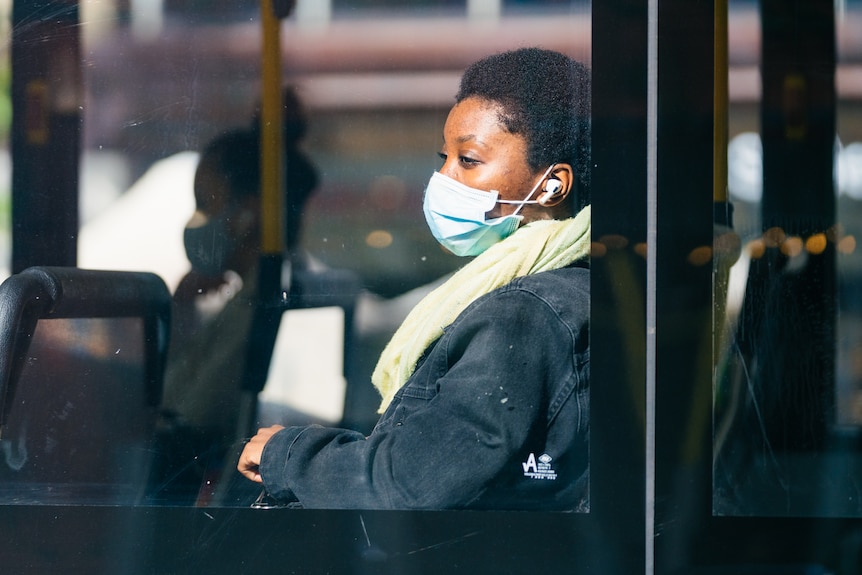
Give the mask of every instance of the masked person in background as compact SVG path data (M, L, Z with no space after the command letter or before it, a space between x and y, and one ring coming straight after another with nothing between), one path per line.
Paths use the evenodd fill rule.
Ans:
M442 166L431 178L423 196L426 219L435 237L455 254L477 256L426 297L410 313L383 352L372 378L382 397L381 417L370 435L318 426L264 428L246 444L237 468L244 476L265 486L271 496L308 508L465 508L587 511L589 507L589 254L590 79L587 68L563 55L534 47L493 55L468 67L443 130Z
M184 246L192 268L174 291L174 325L162 401L164 469L158 470L164 490L188 490L174 501L180 502L183 497L196 497L207 466L220 464L229 445L235 441L246 351L256 298L260 242L260 136L254 122L251 128L232 130L217 137L208 144L201 154L194 178L195 211L184 231ZM285 98L285 247L289 264L294 270L309 267L309 259L299 245L302 212L318 183L318 172L297 145L305 132L305 119L298 100L292 91L285 91Z

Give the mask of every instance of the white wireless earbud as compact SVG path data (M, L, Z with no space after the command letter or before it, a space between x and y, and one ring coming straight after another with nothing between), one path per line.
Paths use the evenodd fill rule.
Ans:
M545 185L543 189L544 193L538 198L538 203L543 205L544 204L551 200L551 199L562 187L562 182L557 179L549 179Z

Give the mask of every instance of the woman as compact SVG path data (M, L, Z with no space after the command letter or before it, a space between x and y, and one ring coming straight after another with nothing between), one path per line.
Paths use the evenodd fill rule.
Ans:
M588 510L589 502L589 206L589 71L563 54L531 47L484 58L467 69L444 128L440 170L432 176L425 193L424 213L435 238L456 254L478 256L416 306L382 354L372 379L383 397L380 420L370 435L318 426L262 429L245 447L237 469L251 480L263 483L272 496L313 508L454 508Z

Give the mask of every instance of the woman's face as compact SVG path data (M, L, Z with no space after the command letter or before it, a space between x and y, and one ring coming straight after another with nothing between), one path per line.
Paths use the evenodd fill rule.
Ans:
M439 172L468 186L486 191L495 190L499 192L499 199L521 201L540 180L542 172L534 173L527 164L527 146L525 137L507 132L498 119L500 108L498 104L474 97L470 97L455 105L450 112L444 127L443 144L440 155L444 162ZM495 208L486 214L490 218L511 214L518 205L496 204ZM519 212L525 215L525 221L530 221L528 205ZM535 199L538 194L534 193L530 199Z

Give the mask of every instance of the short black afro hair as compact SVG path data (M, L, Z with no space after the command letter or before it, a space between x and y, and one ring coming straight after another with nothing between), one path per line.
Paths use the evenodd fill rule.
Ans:
M200 158L195 178L195 196L197 209L210 211L212 201L209 191L205 189L200 174L207 170L213 171L226 182L232 201L261 196L260 151L260 135L258 130L237 128L221 134L207 144ZM284 174L285 241L288 248L298 245L302 213L319 182L319 174L316 167L300 148L295 145L295 141L286 141L283 152Z
M554 163L569 163L575 171L578 181L577 197L573 200L577 210L590 202L591 90L590 73L584 65L559 52L533 47L519 49L489 56L470 65L464 72L456 98L457 103L474 96L502 106L501 122L510 133L522 135L527 141L527 161L531 169L540 170Z

